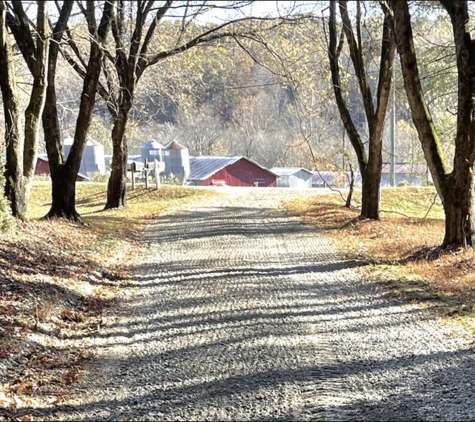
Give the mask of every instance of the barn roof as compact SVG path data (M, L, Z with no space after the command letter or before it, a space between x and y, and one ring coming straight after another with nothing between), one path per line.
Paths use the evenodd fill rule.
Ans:
M309 174L309 175L313 175L314 174L310 171L304 168L300 167L276 167L271 169L271 173L272 172L280 176L289 176L299 172L299 171L303 171Z
M141 155L128 155L127 160L128 163L135 161L136 162L141 162L142 160Z
M331 185L335 184L335 182L337 177L337 173L329 171L321 171L317 172L314 172L312 178L312 185L319 185L324 184Z
M254 161L243 156L226 156L204 155L198 156L190 156L190 180L204 180L223 169L236 162L242 159L246 160L277 177L279 177L279 175L266 168L263 167Z
M427 174L428 169L427 165L423 164L398 163L395 163L395 174L416 174L423 175ZM386 163L382 165L382 174L386 174L390 173L390 164Z
M140 148L146 150L152 150L163 149L166 147L155 140L153 139L147 143Z

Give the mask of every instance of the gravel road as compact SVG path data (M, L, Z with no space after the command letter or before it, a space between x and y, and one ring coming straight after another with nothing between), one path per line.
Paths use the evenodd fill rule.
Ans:
M315 190L220 188L222 195L171 210L151 224L146 234L150 255L135 269L126 300L108 316L101 331L91 342L97 353L88 378L78 387L65 404L46 416L50 420L381 420L475 420L475 369L472 339L461 329L441 322L429 312L414 305L386 298L378 285L364 280L354 270L360 263L341 259L322 234L281 209L280 201L291 196L315 194Z

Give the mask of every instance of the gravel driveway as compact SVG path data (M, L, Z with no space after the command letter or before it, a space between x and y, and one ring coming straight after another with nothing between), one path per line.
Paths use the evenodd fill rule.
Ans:
M136 270L127 299L107 320L102 330L92 341L97 352L90 376L56 412L47 416L51 419L85 420L475 420L475 370L472 340L459 328L441 323L427 311L410 304L385 298L379 286L363 280L354 270L360 263L345 261L338 256L321 233L285 213L279 203L290 196L315 194L315 190L220 188L221 196L171 210L151 224L146 234L150 254Z

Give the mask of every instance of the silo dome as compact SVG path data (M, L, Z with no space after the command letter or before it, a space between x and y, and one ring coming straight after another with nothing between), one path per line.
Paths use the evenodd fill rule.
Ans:
M143 162L146 158L148 162L153 162L155 159L160 162L163 161L162 151L165 147L154 139L153 139L141 147L141 158Z

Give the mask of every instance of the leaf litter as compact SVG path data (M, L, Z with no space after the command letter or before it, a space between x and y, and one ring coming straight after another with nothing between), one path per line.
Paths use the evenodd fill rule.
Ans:
M172 205L200 197L213 195L209 192L166 186L159 190L147 190L140 186L129 195L128 206L119 210L102 211L107 184L90 183L77 185L77 202L84 198L95 198L87 202L87 209L78 209L84 216L85 226L61 220L48 221L39 219L49 210L50 183L38 182L33 186L29 209L29 221L16 220L12 231L0 234L0 421L25 421L41 418L41 411L59 405L67 399L72 387L86 378L89 360L94 359L94 351L89 348L87 339L101 328L103 314L122 298L125 290L121 287L130 281L127 266L139 261L147 251L140 241L140 234L150 220Z

